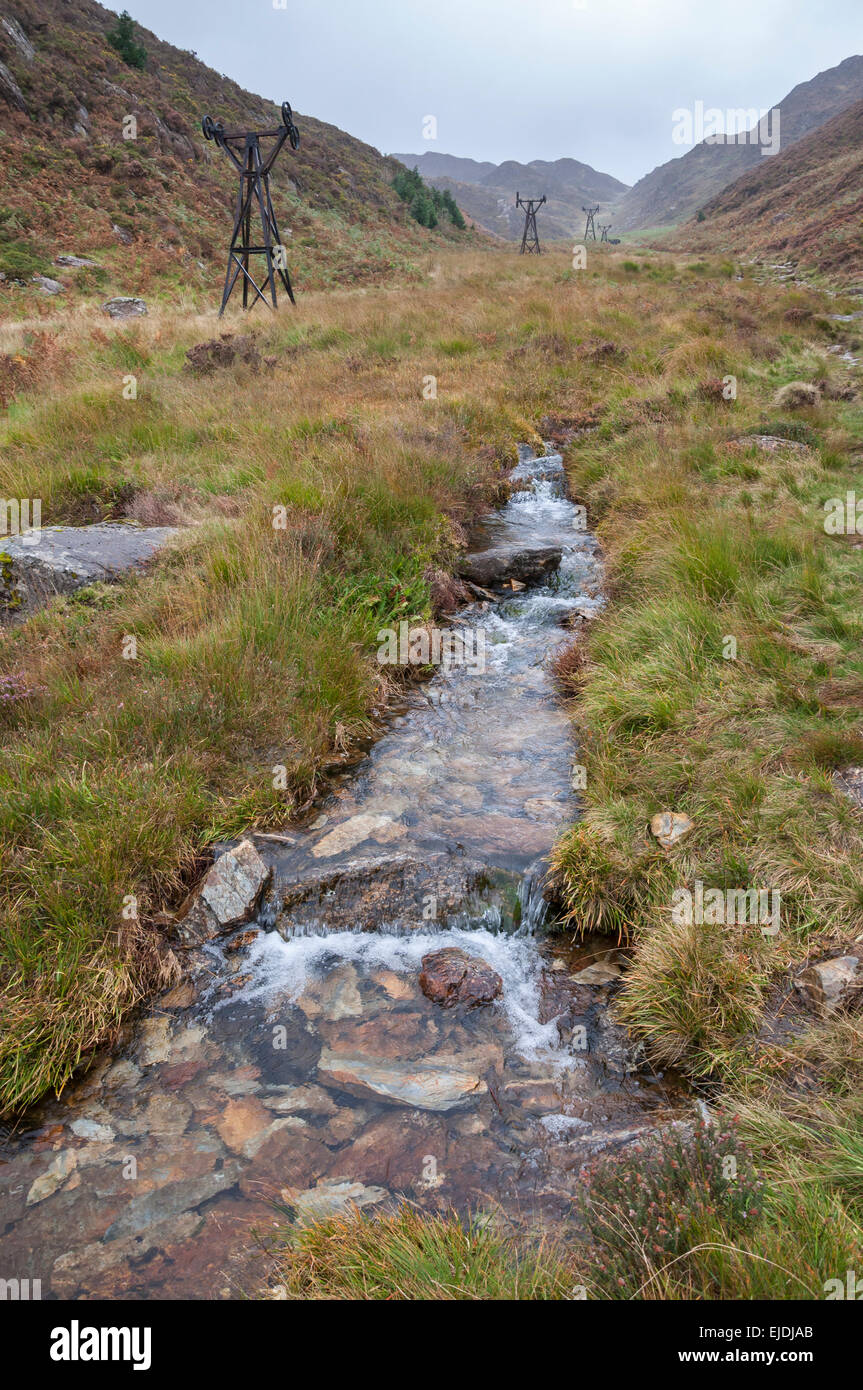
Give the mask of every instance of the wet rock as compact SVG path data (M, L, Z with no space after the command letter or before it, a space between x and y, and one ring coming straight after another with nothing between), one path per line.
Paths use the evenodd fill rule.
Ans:
M274 1087L262 1098L264 1103L269 1109L281 1114L309 1114L315 1116L334 1116L339 1108L326 1090L322 1087L312 1084L302 1086L282 1086Z
M298 1006L308 1018L322 1017L330 1022L359 1016L362 1012L362 1003L358 987L358 977L356 969L348 962L328 973L323 979L312 981L297 1001Z
M419 979L423 994L446 1009L461 1004L471 1007L490 1002L500 995L503 987L502 979L482 958L471 956L457 948L446 948L422 957L422 969Z
M92 1289L94 1280L151 1252L193 1238L201 1224L201 1217L195 1212L189 1212L177 1218L173 1217L138 1234L109 1242L97 1241L66 1252L55 1260L52 1271L51 1284L52 1291L62 1298L73 1298L83 1282Z
M249 920L271 871L250 841L246 839L219 857L208 873L201 890L201 897L212 914L219 932Z
M325 1047L319 1063L319 1074L322 1080L361 1097L374 1096L393 1103L434 1111L447 1111L468 1103L487 1093L487 1087L479 1066L473 1065L470 1053L453 1056L436 1055L431 1058L403 1062L366 1055L339 1054Z
M283 1189L282 1196L286 1203L295 1208L299 1225L306 1225L325 1220L350 1209L359 1209L386 1201L390 1193L384 1187L368 1187L360 1182L343 1179L324 1179L315 1186L302 1191Z
M670 849L694 828L694 822L686 815L682 813L663 812L656 815L651 819L650 826L651 832L663 848Z
M167 1062L171 1048L169 1019L162 1017L151 1017L142 1021L139 1026L136 1039L138 1050L138 1059L142 1067Z
M26 1201L28 1207L38 1203L51 1196L70 1176L78 1166L78 1156L75 1150L62 1150L54 1159L44 1173L37 1177L29 1188Z
M828 1016L846 1006L863 987L863 967L859 958L853 955L846 955L812 965L796 977L794 984L811 1009L822 1016Z
M75 1118L70 1126L72 1133L78 1137L90 1141L109 1143L114 1140L114 1132L109 1126L85 1117Z
M25 616L55 594L67 594L95 582L113 582L126 571L137 568L150 560L177 532L177 528L167 527L142 528L132 524L107 522L82 527L50 526L3 539L3 550L11 562L9 583L18 595L17 616Z
M277 928L287 934L297 925L312 927L325 924L329 930L376 930L387 923L420 929L429 927L423 915L429 895L436 900L437 920L440 925L460 912L471 895L485 891L489 874L486 865L457 853L425 853L419 850L409 853L370 854L337 863L302 863L295 871L297 881L284 886Z
M606 959L594 963L579 971L572 974L570 978L579 985L596 986L606 986L617 982L622 976L622 969L614 960Z
M315 858L327 858L349 852L368 839L376 832L392 824L392 817L384 814L368 813L360 813L337 826L313 846L311 852Z
M821 397L818 387L813 384L800 381L793 381L780 388L773 397L774 407L792 410L807 407L813 407L819 405Z
M147 315L148 311L145 301L139 298L126 296L120 296L109 299L102 306L102 310L111 317L115 319L126 319L134 317ZM114 227L115 233L120 235L122 229ZM128 241L133 240L127 233ZM119 239L124 240L122 234Z
M268 1108L252 1097L246 1097L230 1101L215 1126L225 1145L236 1153L248 1158L253 1157L271 1135L281 1128L303 1126L304 1122L296 1117L274 1120Z
M505 581L514 579L525 584L536 584L544 582L559 566L562 553L561 547L550 546L520 547L500 546L459 558L457 570L460 577L485 588L501 587Z
M204 375L242 363L257 371L261 365L261 354L253 337L249 335L226 333L218 338L197 344L186 352L186 367L197 375Z
M105 1233L105 1241L111 1241L125 1236L138 1235L158 1223L179 1216L236 1184L240 1171L236 1161L230 1160L221 1170L167 1184L149 1193L132 1199Z

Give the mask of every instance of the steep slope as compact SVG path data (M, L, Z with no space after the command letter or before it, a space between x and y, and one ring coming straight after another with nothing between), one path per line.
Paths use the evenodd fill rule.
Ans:
M410 167L416 167L427 182L450 191L467 214L486 229L511 240L520 238L523 226L523 214L514 208L516 193L529 197L547 196L548 201L541 213L540 235L550 239L576 236L584 225L583 204L600 205L603 221L611 220L627 186L613 177L572 158L562 158L555 161L534 160L526 164L510 161L495 165L427 151L423 155L399 154L393 156Z
M703 207L703 221L691 221L672 238L673 244L689 250L726 250L738 254L790 258L844 279L858 278L863 272L863 100L808 135L797 144L742 176Z
M40 272L64 282L67 291L157 292L161 286L217 296L230 232L236 176L225 154L203 138L199 122L206 112L230 125L266 127L279 123L278 109L145 30L135 32L148 54L145 71L127 65L105 39L118 17L92 0L0 0L0 264L8 279L0 288L2 310L31 312L48 298L30 278ZM273 174L273 198L289 248L290 267L299 288L335 282L369 282L409 265L417 253L444 234L419 228L389 185L400 164L332 126L298 114L302 138L298 152L285 148ZM57 268L57 253L92 256L102 270ZM127 139L130 115L138 123L134 139Z
M712 144L700 143L681 156L659 166L635 184L625 196L619 211L618 227L626 231L680 223L692 216L710 199L749 170L769 163L779 155L764 156L756 144ZM863 56L853 56L797 86L780 103L781 151L786 149L863 97Z

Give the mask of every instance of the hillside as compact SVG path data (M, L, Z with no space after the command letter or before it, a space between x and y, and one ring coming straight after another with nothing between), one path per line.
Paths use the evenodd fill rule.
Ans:
M723 250L736 254L790 258L842 278L857 278L863 274L863 100L776 157L762 162L705 205L702 221L692 221L673 238L673 245L694 251Z
M263 127L279 122L277 108L140 27L135 35L148 54L145 71L127 65L105 39L118 17L92 0L2 0L0 7L0 164L15 173L0 189L0 269L8 278L0 287L0 311L32 313L51 299L30 277L39 272L62 282L66 292L139 294L174 289L211 299L218 296L230 231L236 176L224 153L203 139L199 122L207 112L227 123ZM337 283L369 283L409 266L420 251L446 233L419 228L390 185L399 163L334 127L297 113L302 138L299 151L283 150L272 178L274 202L289 249L289 266L298 289ZM62 269L54 264L58 253L93 258L100 268ZM137 138L124 140L124 117L137 119Z
M538 197L545 193L548 200L541 213L540 236L546 239L569 238L579 234L584 225L583 204L601 205L602 221L611 221L627 186L616 179L572 158L564 158L553 161L535 160L525 164L512 160L496 165L429 151L421 155L403 153L392 156L410 167L416 167L427 182L439 188L449 190L466 213L484 228L510 240L520 239L523 227L523 214L515 209L516 192L528 197Z
M747 172L768 165L780 156L764 156L756 144L712 144L700 143L681 156L659 166L635 184L623 199L618 218L618 230L636 230L683 223L724 188ZM781 152L863 98L863 56L853 56L797 86L778 103L781 114Z

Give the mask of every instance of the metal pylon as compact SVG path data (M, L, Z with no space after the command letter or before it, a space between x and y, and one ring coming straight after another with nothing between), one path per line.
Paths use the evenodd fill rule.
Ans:
M263 131L245 131L227 130L207 116L202 123L205 138L214 140L226 152L239 173L239 186L222 301L219 316L223 314L238 279L242 276L243 309L251 308L260 300L267 305L267 290L273 309L277 307L276 275L280 279L292 303L295 299L286 263L286 252L280 234L271 198L269 176L276 159L286 140L294 150L299 146L299 133L294 123L290 105L286 101L282 107L283 126ZM265 273L260 282L250 269L250 258L262 255L265 259ZM255 245L252 236L253 210L260 216L261 242ZM273 141L268 152L262 153L261 141ZM254 296L249 304L250 289Z
M584 236L585 241L589 239L596 240L596 232L594 220L596 214L599 210L599 205L592 207L585 207L583 204L582 209L586 214L586 220Z
M530 199L522 200L517 191L516 208L525 208L525 222L520 252L522 254L541 254L541 250L536 223L536 214L538 210L546 201L545 194L539 199Z

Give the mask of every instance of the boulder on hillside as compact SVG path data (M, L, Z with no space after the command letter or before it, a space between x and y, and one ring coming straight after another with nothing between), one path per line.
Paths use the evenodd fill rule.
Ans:
M102 310L111 317L115 319L124 319L147 315L148 311L145 301L139 298L126 296L119 296L110 299L102 305Z

